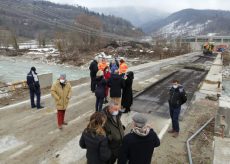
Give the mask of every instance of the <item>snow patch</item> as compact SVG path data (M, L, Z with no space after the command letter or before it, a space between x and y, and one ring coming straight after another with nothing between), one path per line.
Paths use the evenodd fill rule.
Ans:
M19 146L24 144L24 142L22 141L18 141L15 136L2 136L0 139L0 153L2 153L11 149L13 149Z
M179 20L177 20L163 27L155 33L158 35L160 35L166 37L170 37L168 36L174 37L183 36L181 35L194 36L200 34L206 27L208 24L212 22L212 20L208 20L204 23L202 24L196 23L198 24L191 24L191 22L187 22L183 24L184 23L179 23Z

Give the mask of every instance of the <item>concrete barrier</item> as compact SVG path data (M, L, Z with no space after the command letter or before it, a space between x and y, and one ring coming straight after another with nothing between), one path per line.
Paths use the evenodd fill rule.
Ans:
M39 74L38 76L40 84L40 87L43 88L50 87L53 83L53 74L51 73L48 73L44 74Z

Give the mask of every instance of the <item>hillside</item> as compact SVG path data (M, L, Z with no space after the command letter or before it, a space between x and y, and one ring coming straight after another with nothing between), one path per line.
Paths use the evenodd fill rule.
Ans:
M105 15L90 11L87 8L79 6L74 6L57 4L46 1L22 0L9 1L7 0L0 0L1 5L0 8L0 29L7 29L15 31L18 35L23 37L32 38L36 37L40 32L47 36L52 37L57 30L68 30L72 31L77 29L78 32L86 33L90 30L95 30L102 32L112 33L125 36L138 36L143 34L140 30L135 28L130 22L118 17L110 16L105 16Z
M149 25L149 30L152 35L156 36L173 37L184 36L205 35L209 33L216 33L219 35L229 35L230 31L230 11L214 10L200 10L190 9L186 9L172 14L166 18L155 22L150 27Z

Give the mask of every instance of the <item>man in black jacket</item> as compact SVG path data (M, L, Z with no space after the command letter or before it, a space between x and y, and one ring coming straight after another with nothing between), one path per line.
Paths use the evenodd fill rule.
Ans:
M172 129L168 131L168 133L172 133L174 138L178 137L179 133L179 117L181 109L181 105L185 103L187 100L186 92L185 91L182 85L180 85L178 80L173 80L172 82L172 86L169 92L169 98L168 103L169 101L169 107L170 115L172 122Z
M160 141L157 135L154 131L153 129L148 126L146 126L147 120L143 114L138 113L133 116L133 119L134 127L131 131L131 132L124 137L122 145L119 156L118 164L129 164L150 164L154 150L154 148L159 146L160 145Z
M120 109L118 104L113 102L110 102L110 105L105 107L103 110L107 117L107 120L104 126L105 131L109 141L109 146L112 152L111 157L108 164L113 164L115 163L117 159L119 154L119 150L121 146L123 137L124 135L124 127L121 122L120 117L121 119L121 113L119 112L119 108Z
M116 70L114 74L113 73L108 81L108 85L110 88L110 97L112 101L118 104L121 109L121 102L122 90L125 86L125 82L123 78L122 79L121 75L118 74L118 70Z
M97 55L91 63L89 68L90 72L91 82L91 91L94 92L95 92L95 90L96 82L95 84L96 75L98 71L98 58Z
M36 68L35 67L31 67L31 69L29 73L27 75L27 83L29 87L30 91L31 109L32 108L38 107L36 108L39 109L44 108L44 107L40 105L40 100L41 94L39 80L36 72ZM34 100L34 95L36 95L37 101L36 106Z

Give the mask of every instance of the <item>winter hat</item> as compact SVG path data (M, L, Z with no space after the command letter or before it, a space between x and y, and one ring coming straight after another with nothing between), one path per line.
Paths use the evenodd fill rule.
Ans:
M66 75L67 74L64 73L60 74L60 78L64 78L62 79L66 80Z
M95 55L94 60L98 61L98 56L96 56Z
M138 114L135 114L132 118L135 123L136 126L140 128L144 127L145 126L147 122L147 118L142 114L140 113L136 113Z
M103 71L99 70L96 75L98 77L103 76Z
M33 66L32 68L31 66L31 71L32 71L36 72L36 68Z

